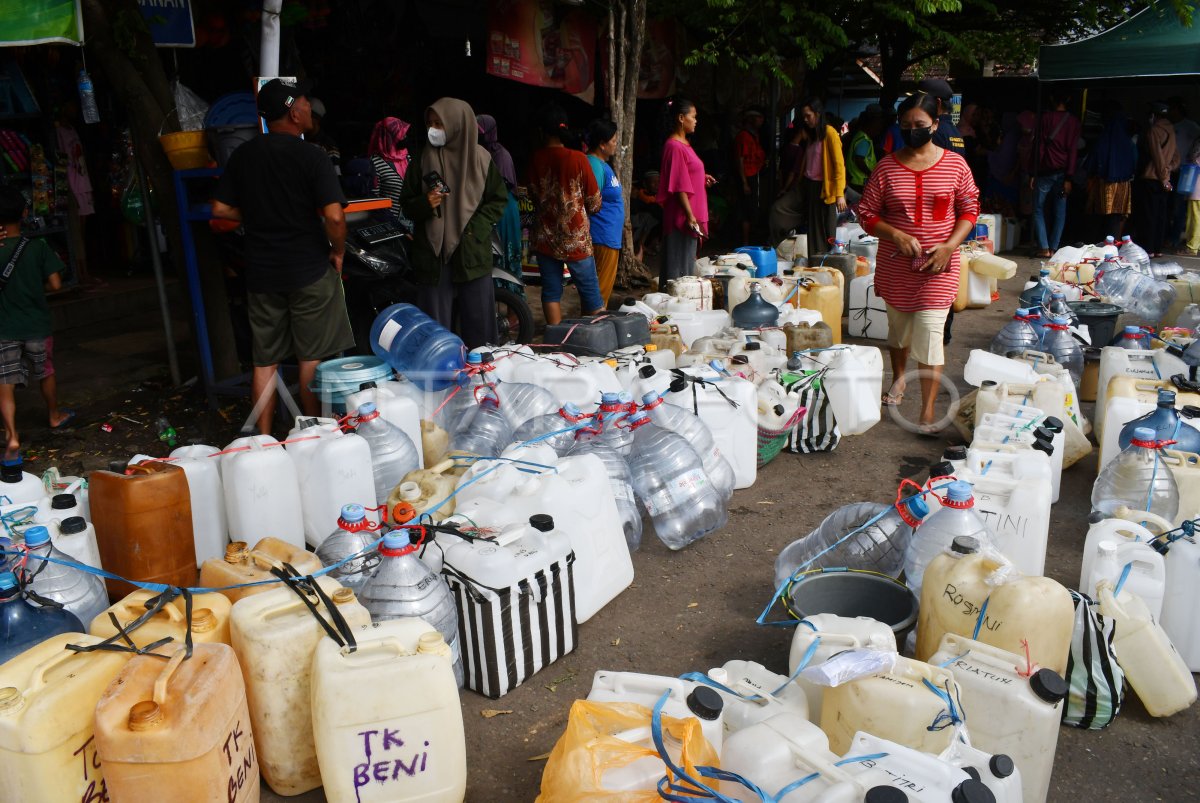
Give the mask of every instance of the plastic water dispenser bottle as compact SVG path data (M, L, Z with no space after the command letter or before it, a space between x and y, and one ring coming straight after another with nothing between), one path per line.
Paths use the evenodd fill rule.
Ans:
M449 447L449 451L460 451L484 457L495 457L512 442L512 430L509 421L500 410L498 400L493 396L486 396L478 403L468 408L459 419L451 436Z
M1118 249L1118 255L1121 261L1137 266L1148 264L1150 260L1149 254L1139 245L1133 241L1129 235L1124 235L1121 239L1121 244Z
M909 545L905 560L905 575L909 588L919 596L924 572L929 563L953 544L956 538L963 536L973 537L984 543L991 541L985 522L974 510L975 502L971 484L960 480L951 483L946 491L946 497L941 508L922 523Z
M1042 268L1039 273L1036 284L1020 293L1020 303L1023 308L1040 308L1050 301L1053 292L1053 288L1050 282L1050 273L1049 269Z
M352 556L363 552L376 540L375 531L370 528L364 507L359 504L350 504L343 507L337 523L337 529L327 536L315 551L323 566L332 566ZM372 551L358 558L351 560L332 570L328 575L358 594L382 560L377 552Z
M705 473L702 461L690 444L680 435L655 425L646 413L640 411L630 417L630 427L633 431L634 441L628 460L635 492L651 516L658 536L669 548L677 550L726 524L729 515L719 492Z
M1149 338L1144 329L1138 326L1126 326L1123 330L1113 341L1111 345L1131 351L1145 351L1150 350Z
M1018 308L1012 320L1005 324L993 339L989 349L994 355L1007 356L1014 353L1022 353L1028 350L1039 350L1041 346L1041 334L1034 324L1037 318L1029 308Z
M427 391L445 390L458 382L464 368L466 349L461 339L435 321L412 304L394 304L382 311L373 322L370 335L372 351L395 370Z
M697 416L686 409L666 402L663 395L650 392L642 397L643 409L656 425L681 435L695 450L701 458L705 472L726 503L731 498L736 481L732 467L716 445L708 426Z
M904 566L904 558L916 530L930 511L923 497L912 496L891 505L867 502L853 503L842 507L827 516L816 529L784 548L775 562L775 584L777 588L799 569L844 568L879 572L895 577ZM885 514L869 525L864 525L881 514Z
M1077 387L1082 379L1084 364L1084 355L1080 345L1071 334L1069 330L1070 318L1057 316L1049 319L1043 339L1042 351L1054 357L1056 361L1066 369Z
M370 446L376 504L384 504L392 491L403 479L406 474L419 468L420 458L416 447L408 436L398 427L381 417L374 403L365 403L358 409L358 423L356 431Z
M542 414L529 419L514 430L513 443L538 442L548 444L560 457L565 455L575 446L577 429L592 417L583 413L574 403L566 402L554 412Z
M1156 409L1127 423L1121 430L1118 442L1122 449L1127 448L1132 441L1136 428L1147 427L1154 431L1154 440L1172 440L1176 443L1169 448L1175 451L1196 454L1200 454L1200 431L1181 417L1175 407L1176 401L1176 393L1170 390L1159 388Z
M762 297L760 285L752 282L749 286L749 296L746 300L734 307L731 314L734 325L742 329L755 329L774 326L778 323L779 315L779 308Z
M499 402L499 408L508 420L511 427L515 430L528 421L542 415L552 414L559 409L559 400L546 389L534 384L522 382L497 382L494 387L495 394Z
M1179 507L1178 486L1171 470L1161 459L1162 442L1156 439L1155 429L1140 427L1135 430L1129 446L1103 468L1094 485L1091 500L1094 509L1110 517L1115 516L1118 508L1124 506L1133 510L1148 511L1174 523Z
M64 609L78 617L83 622L90 622L107 608L109 604L104 582L99 576L75 567L56 562L38 560L38 556L60 561L80 562L73 556L65 553L54 546L51 542L49 531L45 526L37 525L28 528L24 535L29 557L24 568L26 586L38 596L62 605Z
M11 571L0 572L0 664L5 663L30 648L56 635L64 633L85 633L85 629L78 617L64 609L38 607L26 601L21 595L17 579Z

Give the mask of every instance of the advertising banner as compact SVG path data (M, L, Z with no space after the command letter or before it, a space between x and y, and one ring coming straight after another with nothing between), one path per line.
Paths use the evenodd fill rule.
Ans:
M77 0L0 0L0 46L29 45L48 43L79 44L83 38L81 15Z
M557 88L590 101L594 91L593 83L597 29L596 21L585 12L565 7L550 0L492 0L489 7L487 63L487 74L535 86Z

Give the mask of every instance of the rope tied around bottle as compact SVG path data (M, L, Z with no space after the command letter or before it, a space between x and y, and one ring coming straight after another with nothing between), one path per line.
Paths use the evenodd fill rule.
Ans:
M950 727L957 727L965 724L965 715L963 711L957 685L954 686L954 695L951 694L951 680L947 679L945 689L940 688L932 683L929 679L923 677L922 682L925 687L939 697L946 706L946 709L938 714L926 729L931 732L943 730Z
M1025 669L1022 670L1019 666L1014 668L1020 677L1028 679L1038 670L1038 666L1031 658L1031 652L1028 640L1025 637L1020 642L1025 654Z
M193 654L192 626L193 622L193 595L190 589L182 587L169 587L161 593L145 601L146 611L136 619L123 626L113 611L107 611L109 619L116 632L111 636L96 644L88 645L65 645L67 649L80 653L97 651L126 652L138 655L149 655L167 660L172 657L154 652L160 647L176 640L174 636L166 636L139 648L129 635L155 617L178 597L182 596L185 604L184 619L185 630L184 641L185 654L184 660L190 659Z

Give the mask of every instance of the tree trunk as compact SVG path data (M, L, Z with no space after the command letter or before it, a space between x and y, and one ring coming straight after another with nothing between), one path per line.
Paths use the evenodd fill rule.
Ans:
M900 85L904 71L909 66L909 57L913 41L911 33L906 29L898 29L880 37L881 76L883 83L880 92L880 102L884 109L891 110L900 93Z
M158 134L179 131L179 121L172 113L174 101L169 82L136 0L81 0L88 54L104 73L127 115L133 138L135 156L154 190L158 205L158 216L166 233L177 276L184 275L183 249L171 166L158 142ZM239 370L222 271L211 269L217 254L208 237L196 237L197 256L206 306L208 327L216 375L221 378L236 375Z
M645 32L647 0L609 0L607 22L609 68L606 80L607 95L612 122L617 126L620 146L614 158L614 169L621 184L626 213L622 249L617 273L616 286L628 289L652 284L652 275L645 265L635 257L630 217L633 180L633 162L632 153L639 77Z

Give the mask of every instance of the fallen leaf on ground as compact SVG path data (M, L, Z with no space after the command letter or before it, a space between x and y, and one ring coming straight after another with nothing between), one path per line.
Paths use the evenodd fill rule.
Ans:
M771 505L775 504L775 502L771 500L761 500L757 502L757 504L762 505Z
M513 714L513 710L486 709L482 709L480 712L481 716L485 718L492 718L501 715Z
M618 638L611 641L611 646L615 647L619 646L621 640L622 639Z
M548 691L555 692L558 685L566 682L576 677L576 673L573 671L545 685L545 687Z
M699 606L699 602L692 602L687 605L688 608L695 608Z
M542 754L537 755L527 758L528 762L547 760L550 755L550 751Z

